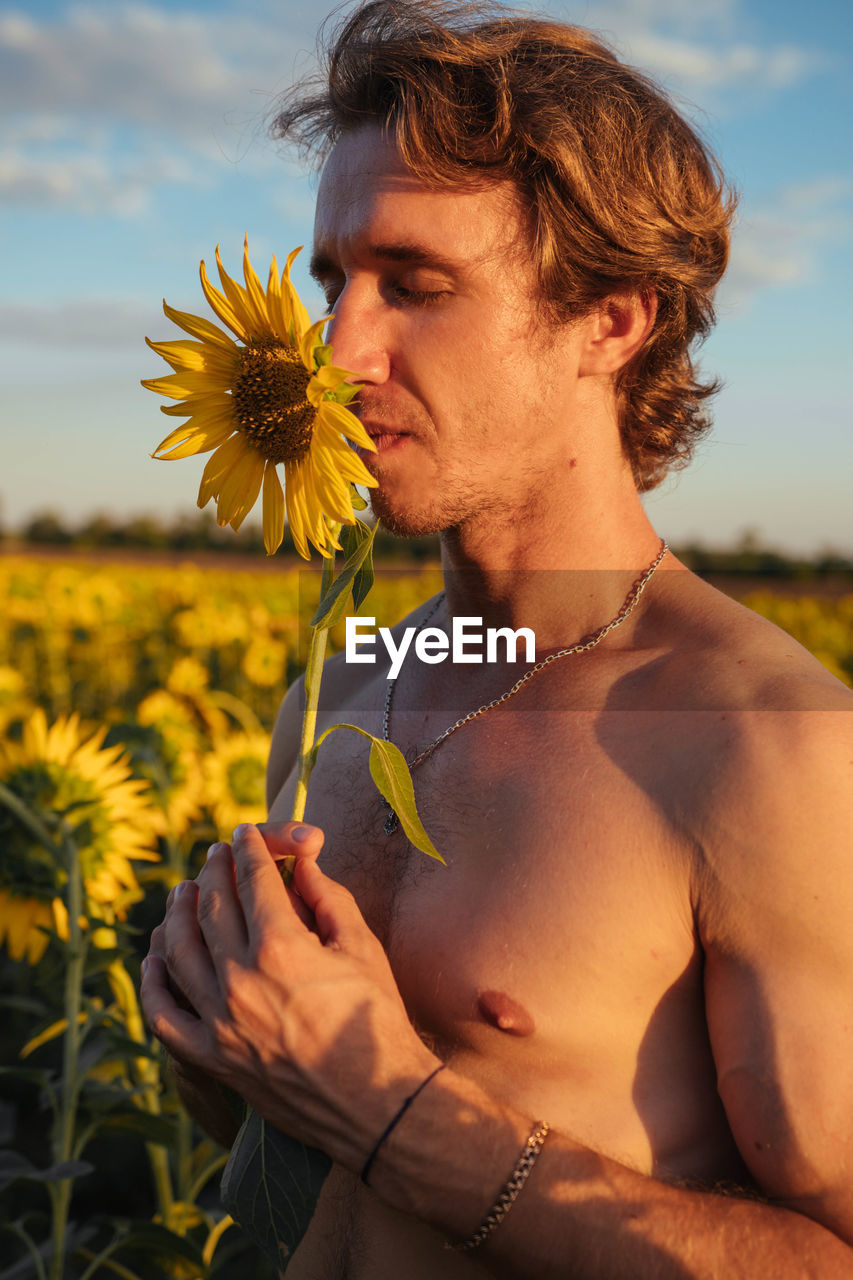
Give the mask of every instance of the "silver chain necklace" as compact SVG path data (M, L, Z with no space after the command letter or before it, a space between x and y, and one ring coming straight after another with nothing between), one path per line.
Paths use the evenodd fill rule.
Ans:
M559 659L590 651L600 644L608 634L627 620L636 607L646 587L668 551L668 544L662 538L658 553L653 561L634 583L616 615L588 638L573 645L549 654L529 669L505 692L491 701L469 712L447 728L409 763L410 770L426 761L440 745L467 723L508 701L535 675ZM395 680L387 679L383 719L383 739L390 742L390 720ZM387 812L383 823L386 835L392 835L400 825L398 816L388 801L380 797L382 806ZM442 591L419 626L421 632L445 599Z

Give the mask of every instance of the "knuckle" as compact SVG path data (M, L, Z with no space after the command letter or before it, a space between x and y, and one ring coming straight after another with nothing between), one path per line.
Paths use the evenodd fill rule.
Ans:
M286 962L286 947L279 936L267 933L255 939L250 948L250 959L256 969L273 972L281 972Z

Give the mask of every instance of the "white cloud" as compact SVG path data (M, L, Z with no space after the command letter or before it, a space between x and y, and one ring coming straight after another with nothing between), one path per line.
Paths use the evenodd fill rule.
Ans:
M267 96L283 86L298 45L280 25L276 30L258 19L235 12L221 16L190 11L176 12L144 4L74 6L55 20L38 24L19 13L7 13L0 21L0 105L9 112L72 112L159 131L197 141L210 139L217 123L241 113L246 118L263 113Z
M59 206L87 214L108 213L123 217L139 214L146 210L152 186L166 182L190 182L200 177L185 160L165 153L128 154L113 158L98 150L58 150L52 147L38 149L11 146L0 150L0 196L7 205Z
M157 334L171 327L157 306L144 305L132 300L106 300L90 299L49 306L20 303L0 306L0 337L5 343L25 346L96 347L111 347L132 346L139 349L145 334Z
M840 206L853 190L853 181L838 175L830 175L782 189L771 203L753 208L743 208L734 231L730 266L720 291L721 303L727 307L740 307L759 291L809 282L820 274L825 251L850 238L850 214Z
M212 182L225 161L244 160L258 137L264 135L264 116L292 74L298 50L308 46L286 12L267 22L259 8L210 15L190 9L175 11L145 3L99 4L73 6L54 18L37 21L16 10L0 14L0 108L4 116L4 148L0 155L0 193L15 204L65 206L83 212L133 213L144 209L149 191L163 182ZM271 147L256 147L246 170L262 170L274 163Z
M693 93L698 89L714 89L738 86L779 90L788 88L824 65L825 58L817 52L786 45L762 47L741 42L719 47L644 32L630 39L632 59L668 81L679 81Z

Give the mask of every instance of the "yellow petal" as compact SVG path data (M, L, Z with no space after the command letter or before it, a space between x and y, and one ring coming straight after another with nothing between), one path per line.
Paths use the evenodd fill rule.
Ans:
M233 400L227 392L215 391L205 394L198 393L187 397L180 403L160 406L160 411L168 416L185 416L211 412L212 413L228 412L233 414Z
M210 306L223 322L244 342L248 341L249 334L245 325L241 322L227 298L211 284L207 276L205 265L203 260L200 264L200 278L203 292Z
M203 342L184 340L159 343L146 338L147 345L169 363L176 372L186 371L201 372L208 370L214 370L232 378L235 372L239 350L235 343L232 352L225 353L222 349Z
M287 518L292 540L299 555L307 561L311 558L305 535L306 525L306 516L303 487L303 477L304 463L288 462L285 466L285 492L287 511Z
M276 465L268 461L265 468L263 486L263 531L266 550L268 555L274 554L283 540L285 509L284 493L277 474Z
M265 461L261 455L250 446L246 446L242 455L223 479L218 499L217 517L220 524L228 523L237 531L257 500L263 477Z
M159 460L177 460L215 449L229 438L234 430L234 422L230 419L220 425L200 428L187 432L188 424L183 428L179 428L159 446L154 456ZM183 442L176 444L166 452L162 452L168 441L176 437Z
M290 273L292 265L302 248L302 245L290 253L283 270L281 283L282 293L288 299L292 315L295 342L298 343L310 326L310 316L290 280Z
M220 373L212 371L198 372L185 371L168 375L161 378L141 380L141 385L154 392L175 399L183 399L190 395L217 390L226 391L230 386L230 378Z
M307 370L313 374L315 365L314 354L314 346L321 342L322 331L329 317L324 317L309 327L298 340L298 347L304 363Z
M319 418L343 435L362 447L375 452L376 447L360 422L351 411L333 401L322 401L318 413Z
M260 281L250 261L248 247L248 237L244 236L243 270L246 286L247 303L252 307L258 324L263 329L269 329L268 313L266 296Z
M247 447L243 435L237 434L217 449L206 464L200 484L197 506L202 507L213 497L218 497L222 482L229 470L243 454Z
M165 315L186 332L197 338L213 345L225 353L232 353L237 351L238 347L228 335L207 319L172 308L164 300L163 307Z
M227 274L223 267L218 245L216 259L221 282L226 297L238 320L243 326L248 336L255 336L260 332L265 332L268 327L263 322L263 318L257 315L247 291Z

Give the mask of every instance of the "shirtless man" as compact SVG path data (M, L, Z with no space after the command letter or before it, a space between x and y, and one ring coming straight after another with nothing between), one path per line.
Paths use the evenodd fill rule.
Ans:
M142 988L149 1022L174 1058L187 1103L228 1141L215 1080L231 1085L273 1126L329 1154L335 1165L287 1280L434 1280L475 1275L649 1279L853 1276L853 879L851 875L853 696L783 633L698 580L667 552L629 613L589 651L556 659L502 703L465 722L412 771L420 812L447 866L416 853L399 830L389 832L356 735L335 734L320 751L305 824L290 824L301 692L287 694L269 761L270 823L214 846L199 880L180 887L154 936ZM716 172L695 138L656 90L575 29L513 19L464 34L465 14L439 30L424 22L425 6L379 2L355 13L338 46L335 112L315 102L289 112L321 126L332 145L319 190L313 267L334 312L334 358L363 382L359 414L377 446L375 506L388 526L406 535L441 530L446 592L405 622L448 628L456 616L533 629L541 658L619 619L634 582L658 560L660 544L639 501L703 423L687 345L709 322L709 295L726 264L726 213ZM427 664L410 655L395 683L389 734L412 758L465 714L504 695L526 664ZM326 664L321 724L345 720L382 734L387 666L349 665L341 654ZM510 1212L463 1250L513 1176L531 1167ZM269 852L296 855L295 894L283 888ZM532 1163L519 1158L541 1119L551 1126ZM195 1010L177 1007L167 973Z

